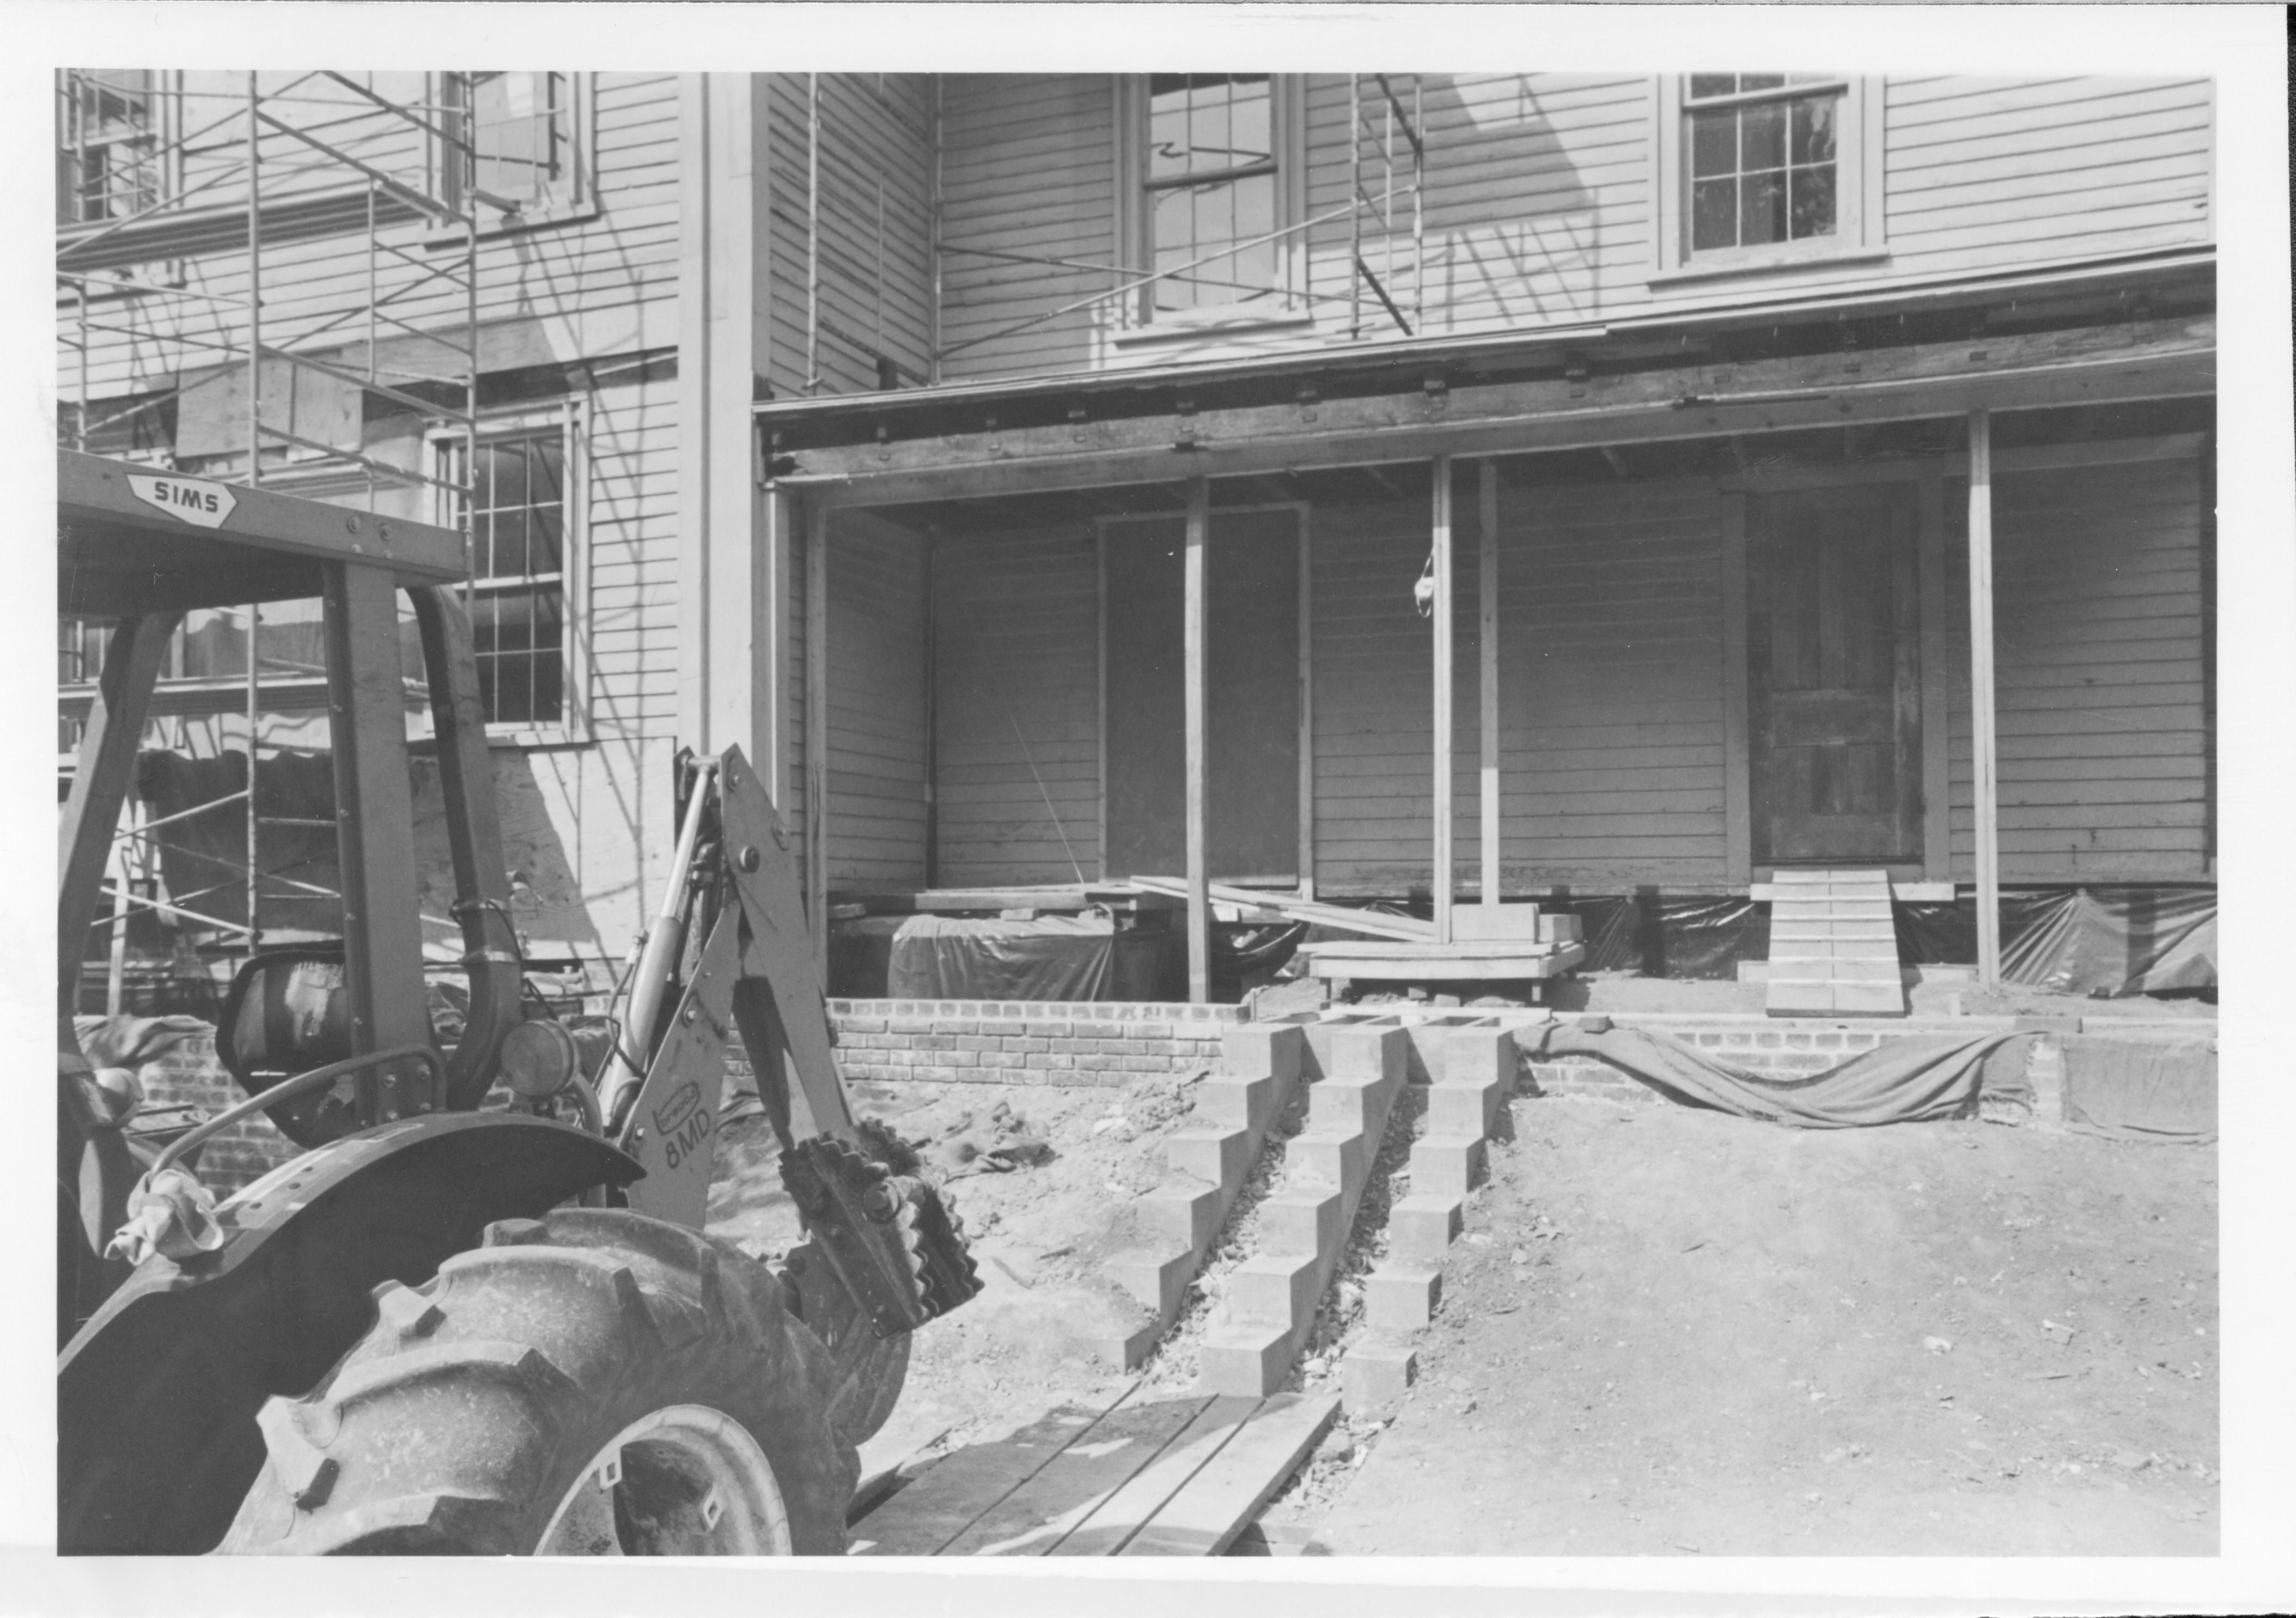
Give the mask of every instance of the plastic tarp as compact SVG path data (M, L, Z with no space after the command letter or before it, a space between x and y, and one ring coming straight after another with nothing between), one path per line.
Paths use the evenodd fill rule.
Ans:
M2218 899L2215 889L2125 886L2005 892L2000 902L2004 977L2010 982L2093 998L2214 989L2218 986L2216 927ZM1966 896L1954 903L1898 904L1896 912L1900 957L1909 963L1972 962L1976 955L1974 900Z
M1177 935L1143 930L1118 930L1111 917L1088 914L1018 920L924 915L909 917L895 930L889 952L886 992L892 998L1001 999L1019 1001L1149 1000L1161 997L1168 944Z
M2080 1131L2120 1139L2200 1144L2217 1138L2218 1057L2210 1041L2202 1039L2157 1043L2081 1035L2063 1038L2067 1124Z
M1974 1116L1984 1095L2030 1099L2023 1072L2026 1036L2000 1032L1974 1036L1909 1036L1860 1053L1821 1073L1785 1080L1758 1076L1726 1066L1665 1033L1595 1017L1544 1024L1529 1048L1534 1060L1574 1055L1595 1056L1679 1103L1802 1128L1840 1129Z

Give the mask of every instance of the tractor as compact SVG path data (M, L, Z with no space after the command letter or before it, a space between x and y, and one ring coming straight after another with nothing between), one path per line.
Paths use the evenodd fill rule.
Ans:
M59 920L59 1548L64 1554L840 1554L861 1441L882 1424L901 1391L911 1332L980 1291L960 1228L937 1194L856 1121L840 1080L789 834L741 750L679 759L677 842L660 908L623 977L594 1059L526 986L491 781L458 532L273 491L59 451L59 609L112 626L62 821ZM316 597L322 604L343 936L338 944L252 952L232 980L215 1042L240 1096L213 1116L144 1107L132 1074L91 1064L73 1031L81 959L170 633L195 609ZM739 1032L803 1236L770 1262L702 1229L726 1097L725 1055ZM466 1012L453 1039L433 1029L417 906L410 746L434 749L451 854ZM197 1178L201 1146L259 1111L302 1153L220 1201ZM418 636L431 736L409 743L400 599Z

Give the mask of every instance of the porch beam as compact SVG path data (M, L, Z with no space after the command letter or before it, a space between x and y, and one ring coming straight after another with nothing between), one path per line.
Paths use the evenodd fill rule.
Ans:
M1184 663L1186 921L1189 1000L1196 1005L1209 1002L1210 908L1206 803L1206 557L1210 510L1209 483L1200 476L1188 481L1184 555Z
M824 979L828 957L827 788L829 770L829 658L828 632L829 513L825 510L808 511L805 526L805 787L806 908L815 960Z
M1499 736L1498 484L1496 462L1486 457L1480 464L1480 538L1479 645L1480 685L1479 706L1480 759L1480 899L1485 905L1497 905L1502 900L1500 755Z
M1973 787L1977 935L1980 986L1988 991L1998 989L2000 979L1997 760L1993 593L1992 474L1989 412L1980 407L1968 415L1969 504L1968 518Z
M1436 456L1432 464L1431 538L1431 554L1433 577L1432 875L1434 942L1444 945L1453 941L1454 834L1454 696L1455 662L1453 607L1453 461L1449 456Z
M2021 409L2210 394L2215 388L2214 318L2206 316L1993 338L1752 361L1731 366L1723 383L1711 365L1451 388L1445 391L1323 400L1311 424L1292 404L1198 412L1185 422L1167 415L1001 431L993 451L984 432L799 450L790 480L817 488L830 503L870 505L1169 480L1176 473L1227 477L1314 467L1423 461L1437 454L1501 454L1957 415L1972 409Z

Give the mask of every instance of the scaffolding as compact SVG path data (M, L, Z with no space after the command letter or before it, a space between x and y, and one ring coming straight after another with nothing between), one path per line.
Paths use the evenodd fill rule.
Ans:
M479 186L503 158L480 159L469 75L66 70L57 75L57 284L66 400L57 425L63 445L246 486L266 486L373 510L386 490L445 508L472 563L479 408L480 206L517 211ZM264 940L264 899L339 894L264 866L263 827L293 823L257 809L266 697L311 694L312 662L267 652L261 609L239 608L240 689L225 674L176 694L209 715L238 708L246 726L246 783L241 789L155 821L136 813L119 833L111 884L110 1008L119 1010L127 916L139 909L226 936L251 951ZM159 860L164 828L245 801L245 916L234 919L187 907L240 879L166 897ZM367 453L366 420L404 412L462 451L400 465ZM59 651L89 681L102 636L74 624ZM190 674L181 630L165 674Z

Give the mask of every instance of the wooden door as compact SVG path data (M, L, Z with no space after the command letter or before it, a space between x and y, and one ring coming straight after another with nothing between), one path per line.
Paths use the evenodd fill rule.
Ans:
M1295 883L1299 838L1299 529L1293 511L1212 513L1207 561L1207 860L1213 880ZM1104 738L1107 875L1185 874L1185 775L1182 554L1185 528L1178 519L1111 522L1105 528Z
M1921 711L1915 504L1912 485L1891 484L1790 492L1750 501L1748 651L1753 858L1757 864L1836 863L1903 864L1922 858Z

